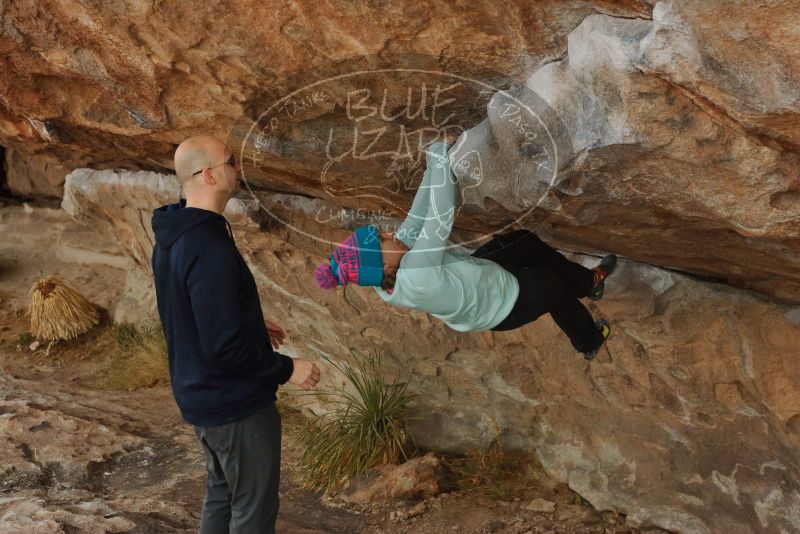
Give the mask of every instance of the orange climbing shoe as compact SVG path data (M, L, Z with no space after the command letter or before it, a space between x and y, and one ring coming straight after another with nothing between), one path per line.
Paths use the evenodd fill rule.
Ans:
M596 301L602 298L604 291L604 280L615 270L617 263L617 256L614 254L609 254L604 257L598 265L591 270L595 273L595 283L588 295L589 298Z

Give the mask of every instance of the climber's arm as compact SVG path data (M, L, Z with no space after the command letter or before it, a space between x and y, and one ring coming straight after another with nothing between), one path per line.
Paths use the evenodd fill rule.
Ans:
M423 194L428 198L421 200L426 203L428 208L421 223L419 233L409 253L409 258L405 261L404 268L409 269L424 267L441 267L445 249L449 242L449 238L455 216L455 186L456 180L452 172L447 152L448 144L437 142L430 145L426 150L428 161L427 178L428 182L425 188L420 187L417 197Z
M427 218L430 205L431 193L431 181L433 173L433 166L436 162L435 158L429 157L429 150L438 143L433 143L426 148L427 167L417 191L410 210L406 218L395 234L409 249L413 248Z

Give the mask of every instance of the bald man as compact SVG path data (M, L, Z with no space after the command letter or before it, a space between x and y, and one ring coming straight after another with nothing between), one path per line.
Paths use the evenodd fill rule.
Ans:
M230 226L222 214L229 199L239 190L240 166L233 153L215 138L197 135L182 142L175 152L175 168L186 199L154 210L152 225L156 239L152 259L159 313L167 343L172 390L183 418L192 425L204 451L207 465L207 487L200 528L201 534L274 533L279 504L280 447L281 421L275 405L277 387L288 382L308 390L318 383L321 371L312 362L283 355L275 350L283 343L286 333L277 325L264 319L255 281L235 244Z

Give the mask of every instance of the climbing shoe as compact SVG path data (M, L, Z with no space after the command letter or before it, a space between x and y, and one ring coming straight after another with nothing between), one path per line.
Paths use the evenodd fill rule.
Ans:
M591 361L595 358L600 347L604 344L606 339L610 336L610 324L604 319L599 319L595 321L595 324L600 331L603 337L603 343L598 347L591 351L583 353L584 357L587 361Z
M604 280L615 270L617 263L617 256L614 254L608 254L601 261L592 271L595 275L595 283L589 293L588 297L592 300L598 301L602 298L604 291Z

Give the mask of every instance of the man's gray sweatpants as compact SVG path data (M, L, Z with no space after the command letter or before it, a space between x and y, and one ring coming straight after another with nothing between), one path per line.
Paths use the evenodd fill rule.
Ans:
M200 534L274 534L279 505L281 422L277 407L273 404L240 421L212 427L193 427L205 453L207 469L207 491L203 506Z

